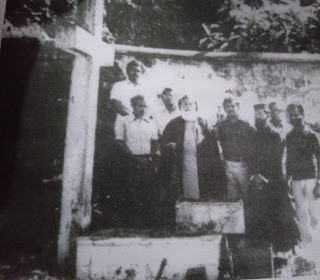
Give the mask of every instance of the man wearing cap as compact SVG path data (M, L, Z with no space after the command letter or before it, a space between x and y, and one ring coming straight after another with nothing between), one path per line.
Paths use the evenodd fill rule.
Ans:
M286 167L287 171L286 175L288 180L291 180L292 191L295 201L298 224L301 235L302 244L306 245L312 241L313 230L315 229L318 223L319 216L318 212L319 206L319 199L318 202L320 187L320 148L318 136L314 131L305 124L304 117L304 109L302 105L298 103L293 103L288 105L287 110L289 120L294 129L286 136L287 150L287 158Z
M239 119L239 103L233 98L226 98L223 102L224 109L227 115L226 119L221 122L218 128L218 134L220 143L222 148L225 165L225 170L227 178L227 185L228 199L231 201L238 201L241 199L246 199L248 194L247 188L248 190L250 169L253 153L254 130L247 122Z
M133 60L127 64L126 69L128 79L127 80L116 83L113 87L110 94L111 106L116 112L122 116L125 116L132 113L132 108L130 102L131 98L139 94L141 94L141 90L139 84L139 79L142 74L144 70L143 66L139 61Z
M274 251L279 252L287 252L295 246L299 237L299 232L296 224L294 220L294 211L290 202L288 193L289 189L284 178L282 171L282 158L285 144L279 132L269 127L267 119L269 110L265 104L258 104L254 106L256 131L255 138L255 153L253 169L253 175L251 178L252 185L250 190L249 199L250 218L247 233L251 238L272 243Z

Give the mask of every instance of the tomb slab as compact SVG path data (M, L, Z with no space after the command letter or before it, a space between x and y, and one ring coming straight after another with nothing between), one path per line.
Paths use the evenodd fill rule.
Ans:
M244 208L242 199L238 202L225 202L201 201L197 202L183 201L178 201L176 204L176 228L178 233L201 234L245 234Z
M77 279L114 279L116 280L132 278L129 279L150 280L155 279L162 265L164 265L161 275L162 279L184 279L192 270L205 272L208 280L218 279L218 271L220 252L221 235L189 236L166 236L162 237L155 235L151 235L150 232L132 232L119 234L116 236L110 231L105 234L98 236L81 237L77 239L77 259L76 263Z

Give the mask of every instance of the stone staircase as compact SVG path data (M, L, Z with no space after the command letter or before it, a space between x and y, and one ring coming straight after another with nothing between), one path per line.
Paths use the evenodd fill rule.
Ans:
M169 230L152 230L116 229L102 230L88 236L83 236L77 239L77 247L76 270L78 279L102 279L123 280L127 279L148 280L173 279L177 280L184 279L189 280L196 279L217 280L221 271L221 265L222 253L226 251L223 247L226 239L230 238L230 244L234 239L242 241L245 231L243 205L242 201L238 202L199 202L177 201L176 206L176 228ZM254 254L250 255L250 251L243 250L237 255L250 262L253 273L250 278L260 274L264 277L272 276L270 248L250 247ZM256 252L262 258L255 264L255 257ZM230 260L230 251L224 260Z

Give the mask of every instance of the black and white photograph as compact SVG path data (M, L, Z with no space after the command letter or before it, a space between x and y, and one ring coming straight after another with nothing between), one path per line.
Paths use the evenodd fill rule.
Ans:
M6 0L0 0L0 90L1 94L0 143L0 280L87 280L185 280L280 279L320 280L320 0Z

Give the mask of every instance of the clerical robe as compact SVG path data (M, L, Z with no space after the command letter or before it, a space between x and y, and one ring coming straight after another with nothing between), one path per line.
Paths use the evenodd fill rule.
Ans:
M260 174L268 181L262 182L262 186L252 186L250 192L250 198L251 218L250 227L247 231L251 236L257 239L262 239L270 241L276 251L287 251L297 244L299 237L299 232L294 217L294 211L289 198L289 188L284 178L282 171L282 158L285 144L279 132L268 126L257 128L255 139L255 174Z
M209 131L203 119L199 118L195 121L196 123L195 136L197 141L196 150L198 174L198 182L200 194L200 198L207 198L222 202L225 198L226 184L225 174L218 146L215 131ZM186 122L181 116L171 120L166 127L160 140L161 152L163 159L164 172L162 172L163 180L168 184L172 183L172 181L177 183L181 194L183 194L183 158ZM175 143L176 147L174 148L166 146L170 143Z

